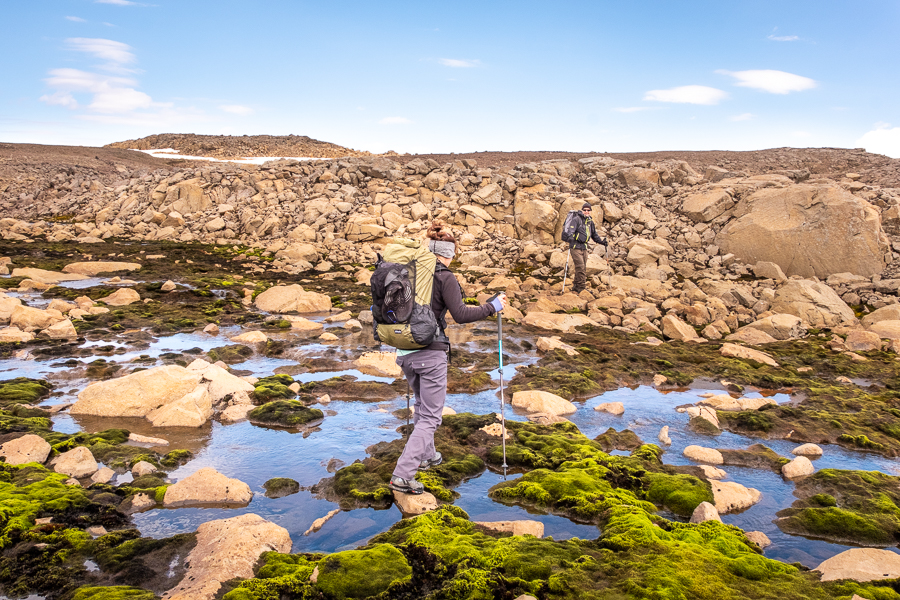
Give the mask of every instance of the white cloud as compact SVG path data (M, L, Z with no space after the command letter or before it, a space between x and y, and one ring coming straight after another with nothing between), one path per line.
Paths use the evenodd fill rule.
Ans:
M69 38L65 40L70 49L88 54L100 59L108 61L104 68L117 70L121 70L123 65L129 64L135 62L135 56L131 51L131 47L124 43L106 39L98 38Z
M154 103L149 95L134 89L138 83L130 78L115 77L74 69L54 69L49 72L50 77L44 81L56 91L39 99L46 103L75 108L79 106L72 93L74 92L92 94L92 100L85 108L98 113L121 113L158 106L169 106L165 104Z
M775 94L787 94L791 92L802 91L814 88L818 85L815 80L802 76L777 70L750 70L733 72L725 70L718 70L717 73L728 75L737 79L736 86L747 87Z
M855 142L855 146L864 148L869 152L886 155L893 158L900 158L900 127L892 127L887 123L876 123L873 130L866 133Z
M240 105L222 105L218 107L225 112L238 115L248 115L253 113L254 111L252 108Z
M75 16L66 16L65 19L74 22L84 23L86 20L82 18Z
M713 105L717 104L722 100L728 97L727 93L721 90L711 87L696 85L688 85L662 90L650 90L644 95L644 100L675 103L682 103L706 105Z
M480 65L480 60L468 60L456 59L442 58L437 61L442 65L454 68L471 68L476 67Z
M387 125L401 125L410 124L413 122L407 118L401 117L386 117L377 122L380 124Z
M97 3L104 4L109 4L123 6L139 6L140 4L136 2L129 0L93 0Z
M52 94L45 95L40 97L39 100L51 105L57 105L72 109L77 108L78 104L77 101L70 92L59 91Z
M782 42L788 42L797 41L800 39L799 36L793 35L783 36L769 35L768 38L770 40Z
M744 113L730 117L730 121L747 121L753 119L756 115L749 113Z
M619 107L611 109L616 112L625 113L633 113L651 110L656 110L660 107L637 106L639 107Z

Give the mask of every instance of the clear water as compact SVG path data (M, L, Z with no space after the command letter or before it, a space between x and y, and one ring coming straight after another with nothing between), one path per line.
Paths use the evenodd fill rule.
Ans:
M198 429L153 428L144 419L76 418L64 412L53 416L55 430L70 433L122 427L139 434L168 439L168 449L185 448L196 454L193 460L169 474L172 481L179 480L204 467L213 467L223 474L245 481L256 494L248 507L234 509L206 508L154 509L132 517L144 536L161 537L194 530L203 522L253 512L285 527L291 534L295 551L333 551L356 547L402 518L395 506L385 510L360 509L341 512L308 537L303 534L313 522L337 506L306 491L273 500L264 496L263 483L273 477L291 477L306 488L331 475L326 467L334 459L345 465L366 456L365 448L377 442L395 440L402 422L391 413L406 406L405 397L400 396L380 403L336 401L321 407L327 416L318 426L301 431L262 428L246 422L225 426L215 422ZM768 440L726 433L713 437L688 431L688 414L674 411L678 406L697 402L704 389L662 392L647 386L615 390L576 404L578 410L569 418L590 438L610 428L634 430L645 442L656 442L660 427L668 425L673 444L665 449L664 462L677 465L692 464L681 453L690 444L721 448L744 448L760 441L787 458L796 444L782 440ZM784 534L774 525L775 513L792 505L794 485L772 471L724 466L729 479L762 491L762 501L744 512L723 516L723 522L766 533L774 543L764 552L771 558L813 566L848 547ZM319 381L339 375L352 375L360 380L390 383L393 379L363 374L352 367L352 362L361 352L376 348L367 331L327 345L286 332L267 333L272 338L292 341L295 346L278 359L255 355L232 368L260 377L294 366L304 358L327 356L342 368L321 372L303 372L293 377L302 382ZM215 347L233 343L227 340L244 330L225 327L216 337L197 332L150 339L136 348L123 337L110 340L91 339L78 346L126 369L163 365L162 353L178 353L189 362ZM488 490L503 479L502 474L488 471L463 483L456 489L462 496L454 503L467 511L474 520L535 519L545 524L545 534L558 540L572 538L595 539L600 533L597 527L494 502L487 495ZM45 378L55 383L57 392L43 405L73 402L88 383L83 368L96 357L84 356L77 367L64 366L65 358L0 360L0 378L26 377ZM816 467L871 470L900 475L900 464L895 460L825 445L823 457L815 461ZM456 348L485 352L496 351L496 335L486 328L453 325L450 335ZM484 414L501 410L497 389L478 393L448 395L447 405L457 411ZM535 352L509 352L508 364L504 365L503 380L508 383L518 367L536 362ZM626 407L622 417L594 410L596 404L619 401ZM504 394L506 419L524 421L527 415L509 407L509 394ZM781 393L773 398L781 404L791 399ZM131 477L124 473L115 480L120 483ZM498 368L490 374L499 385ZM155 360L133 362L144 355ZM66 282L71 288L86 282ZM511 334L506 341L522 342ZM112 345L112 352L98 350Z

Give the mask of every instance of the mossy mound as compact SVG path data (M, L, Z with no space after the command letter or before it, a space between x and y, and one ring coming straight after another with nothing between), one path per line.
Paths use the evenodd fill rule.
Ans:
M0 408L7 408L17 404L34 404L47 397L52 392L53 385L43 380L39 380L22 377L17 378L0 381Z
M746 467L760 469L768 469L780 474L782 466L791 461L781 456L771 449L762 444L754 444L745 449L718 449L722 455L726 466L733 466Z
M221 600L268 600L282 598L314 598L314 588L309 579L322 556L318 554L281 554L274 552L265 552L260 559L261 566L257 569L255 578L236 582L234 587L223 596Z
M412 570L404 555L394 546L387 544L375 544L365 549L344 551L329 555L321 559L318 564L319 571L316 586L330 598L337 600L364 599L386 592L390 587L408 582L411 578Z
M295 400L278 400L264 404L254 409L247 414L251 423L267 426L295 427L324 418L324 414L321 410L308 408L300 402Z
M288 478L273 478L262 484L266 491L265 495L269 498L278 498L297 493L301 490L298 481Z
M301 384L300 393L316 397L328 394L332 400L375 402L393 399L406 392L406 382L401 379L391 384L371 381L358 381L356 377L351 375L343 375L320 381Z
M294 383L293 377L287 375L281 374L261 378L256 382L254 390L254 396L258 402L264 403L279 399L285 399L294 398L297 394L288 387Z
M495 388L499 385L494 383L488 373L481 371L464 371L456 366L450 365L447 370L447 392L451 394L464 393L469 393L471 394Z
M632 430L626 429L620 432L611 427L607 431L595 438L605 452L609 452L613 450L625 450L629 451L634 450L643 445L643 442Z
M808 477L796 482L795 495L800 498L790 508L780 511L776 523L784 532L821 538L840 543L874 546L896 545L900 540L900 478L875 471L860 471L823 469Z
M254 351L250 347L238 344L233 344L210 349L207 353L211 363L221 361L227 364L235 364L243 362L253 355Z
M93 586L88 586L77 589L71 600L158 600L158 596L152 592L138 588L126 586L113 586L109 587Z
M101 575L95 576L99 583L135 586L160 594L174 586L183 576L185 572L184 560L196 544L196 533L179 534L165 539L142 538L137 530L114 531L94 541L92 551L93 557L101 571Z

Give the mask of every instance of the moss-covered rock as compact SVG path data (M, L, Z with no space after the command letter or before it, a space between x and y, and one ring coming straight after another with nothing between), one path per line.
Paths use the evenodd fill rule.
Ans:
M403 584L411 579L412 570L405 557L396 547L388 544L375 544L365 549L344 551L329 555L321 559L318 564L319 571L316 584L328 597L337 600L362 599L377 595L388 590L393 585Z
M239 344L233 344L210 349L207 353L211 363L221 361L227 364L235 364L243 362L253 355L253 348Z
M266 497L271 498L278 498L297 493L301 490L298 481L288 478L271 478L262 485L266 491Z
M47 397L52 392L53 385L43 380L39 380L22 377L0 381L0 408L7 408L13 405L20 404L34 404Z
M620 432L611 427L607 431L594 438L599 443L602 449L607 452L614 450L634 450L643 445L643 442L632 430L626 429Z
M96 586L86 586L76 590L71 600L158 600L158 596L152 592L138 588L127 586L112 586L108 587Z
M759 469L768 469L780 474L782 466L791 461L781 456L763 444L754 444L745 449L718 449L722 455L724 460L724 465L754 468Z
M295 400L276 400L255 408L247 414L251 423L266 426L296 427L310 422L324 418L324 413L318 409L312 409Z
M258 402L264 403L279 399L285 399L294 398L297 394L288 387L295 382L290 375L279 374L271 376L260 378L255 385L254 390L254 396Z

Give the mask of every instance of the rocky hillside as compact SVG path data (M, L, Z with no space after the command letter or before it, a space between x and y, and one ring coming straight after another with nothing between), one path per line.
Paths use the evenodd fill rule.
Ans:
M265 135L243 136L184 134L157 134L138 139L108 144L106 148L146 150L168 148L172 148L185 155L200 156L222 159L232 159L246 157L286 157L334 158L352 156L367 156L371 153L357 151L334 144L296 135L278 136Z

